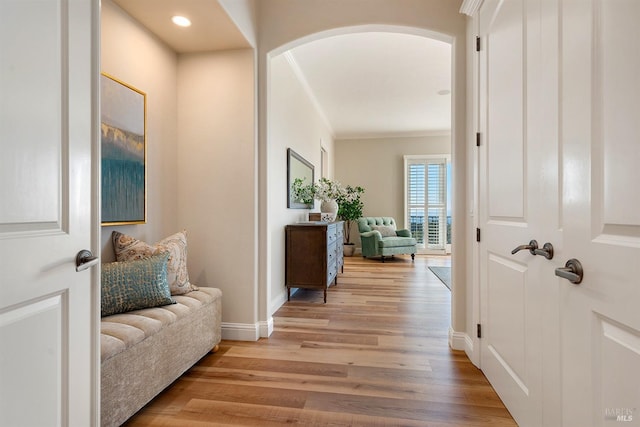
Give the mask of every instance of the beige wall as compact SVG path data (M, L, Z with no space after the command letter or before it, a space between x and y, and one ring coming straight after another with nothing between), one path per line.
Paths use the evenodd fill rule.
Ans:
M147 223L142 225L103 227L101 237L103 250L101 255L103 262L113 261L114 257L110 237L113 230L117 230L147 241L155 242L178 230L177 208L175 204L177 169L177 57L175 53L118 7L109 0L103 0L101 12L101 53L102 71L147 93Z
M239 330L245 339L255 339L257 333L256 210L256 185L255 63L253 49L179 56L109 0L102 1L102 70L147 93L147 224L104 227L101 234L103 262L114 260L110 237L112 230L116 229L151 243L183 229L188 231L188 266L191 281L197 284L219 287L223 290L223 325L232 333Z
M255 199L256 173L254 103L254 58L252 48L197 54L180 54L178 69L178 192L174 199L178 212L179 223L189 231L189 272L191 281L199 285L219 287L223 293L223 323L244 324L245 332L257 327L256 300L256 203ZM226 338L237 338L223 329Z
M285 225L306 219L308 209L287 209L287 148L291 148L314 165L314 176L316 181L321 175L321 143L329 153L333 153L333 141L330 131L318 113L284 55L279 55L272 60L270 68L269 131L270 144L268 153L269 159L268 181L271 192L268 200L270 252L272 261L269 272L270 291L269 302L269 317L286 299L284 268L285 245L284 230Z
M391 216L395 218L399 225L403 227L404 207L404 155L443 154L451 154L451 136L433 136L417 137L337 140L335 144L335 178L344 185L361 186L366 189L362 197L364 205L363 216ZM357 231L357 227L352 227L351 240L360 248L360 241Z

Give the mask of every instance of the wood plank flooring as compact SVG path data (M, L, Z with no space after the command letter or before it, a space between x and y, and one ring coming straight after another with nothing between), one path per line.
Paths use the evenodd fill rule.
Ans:
M449 257L416 256L415 263L407 256L398 256L384 263L355 256L345 259L344 273L338 276L338 286L329 288L326 305L322 303L322 292L300 290L274 314L274 331L271 337L254 342L222 341L219 353L208 355L131 419L126 426L270 426L293 425L320 426L516 426L515 422L481 372L472 365L464 353L449 349L447 339L450 320L450 292L426 266L431 265L450 265Z

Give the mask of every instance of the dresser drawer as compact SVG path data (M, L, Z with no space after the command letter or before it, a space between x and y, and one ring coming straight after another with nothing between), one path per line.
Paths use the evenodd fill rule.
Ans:
M337 233L337 228L334 223L331 226L327 227L327 241L328 245L329 245L337 241L338 236Z
M337 262L336 263L334 259L334 262L328 266L327 273L327 285L331 284L335 278L337 274L338 269Z
M327 248L327 264L330 265L336 262L338 252L337 251L337 244L334 240L334 242L329 244Z
M339 242L343 240L343 234L344 236L342 223L338 225L336 225L336 231L337 241Z

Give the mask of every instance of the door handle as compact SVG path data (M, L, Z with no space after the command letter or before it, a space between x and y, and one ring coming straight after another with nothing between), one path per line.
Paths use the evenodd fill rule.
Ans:
M515 254L520 251L523 250L529 250L529 251L532 255L536 255L535 251L538 250L538 244L536 240L532 240L526 245L521 245L515 248L511 251L511 254Z
M555 275L559 277L564 278L568 280L574 284L580 284L583 279L583 268L580 262L576 259L569 259L566 263L564 268L555 268Z
M554 253L553 245L548 242L543 245L543 248L534 250L534 255L540 255L544 257L549 260L553 259Z
M76 271L78 272L83 271L97 264L99 260L99 258L93 255L91 251L85 249L80 251L76 256Z
M552 244L547 242L543 246L543 248L538 248L538 244L536 240L531 240L528 245L521 245L512 250L510 254L515 254L522 250L528 250L533 255L540 255L544 257L549 260L553 258L554 252Z

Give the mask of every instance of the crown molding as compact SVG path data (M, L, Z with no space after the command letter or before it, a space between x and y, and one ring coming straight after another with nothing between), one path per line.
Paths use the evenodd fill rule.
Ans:
M484 0L464 0L460 8L460 13L465 14L469 16L473 16L479 9L483 1Z

